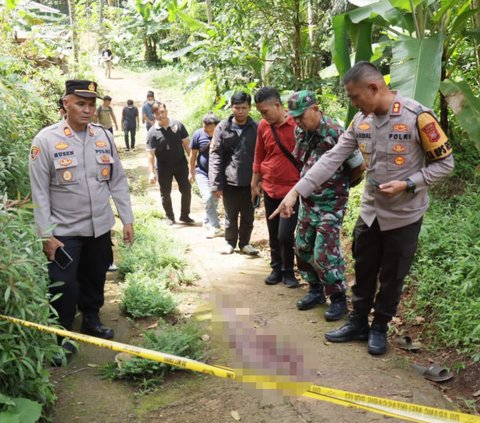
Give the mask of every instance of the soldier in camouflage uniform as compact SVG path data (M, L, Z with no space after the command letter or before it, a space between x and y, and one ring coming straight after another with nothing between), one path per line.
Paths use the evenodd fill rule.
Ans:
M326 302L325 294L330 298L330 305L324 314L327 321L340 320L347 311L346 296L345 264L340 245L340 231L348 199L351 169L362 165L363 161L360 151L356 150L337 170L330 179L325 182L306 198L301 197L296 237L296 250L298 267L302 276L310 285L309 293L297 303L298 309L305 310ZM318 161L321 156L335 146L343 130L339 124L323 114L319 109L314 93L309 91L301 91L294 94L288 102L289 109L297 124L295 135L296 145L293 155L303 163L302 176Z

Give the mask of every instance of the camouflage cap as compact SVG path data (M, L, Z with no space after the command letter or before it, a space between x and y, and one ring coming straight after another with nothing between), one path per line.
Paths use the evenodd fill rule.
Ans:
M314 92L307 90L303 90L295 93L289 98L288 103L288 107L290 115L294 117L297 117L301 115L312 105L317 103L316 97Z

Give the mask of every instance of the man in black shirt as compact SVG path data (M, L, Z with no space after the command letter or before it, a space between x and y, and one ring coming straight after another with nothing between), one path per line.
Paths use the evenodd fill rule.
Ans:
M181 195L181 208L180 221L189 224L195 223L189 216L191 201L191 187L188 177L188 166L185 151L188 157L190 153L189 140L189 135L185 127L181 122L169 118L166 106L162 103L157 103L153 105L152 110L156 120L155 124L149 129L147 136L147 141L148 161L150 173L149 179L151 183L155 183L157 179L157 173L163 207L169 224L175 223L175 218L172 206L171 195L172 182L174 177L178 184ZM157 172L155 172L155 157L157 161Z

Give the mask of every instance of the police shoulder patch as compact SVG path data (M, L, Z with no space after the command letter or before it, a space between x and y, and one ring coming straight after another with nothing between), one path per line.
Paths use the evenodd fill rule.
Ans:
M427 112L420 113L417 119L417 123L423 149L426 151L427 155L430 160L437 160L446 157L452 153L452 149L447 136L443 131L438 122L433 115Z
M37 146L32 146L30 152L30 156L32 161L36 160L40 152L40 148Z

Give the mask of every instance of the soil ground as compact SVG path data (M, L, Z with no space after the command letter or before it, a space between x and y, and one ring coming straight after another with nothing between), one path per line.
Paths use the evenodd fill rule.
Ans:
M280 335L286 335L314 364L317 375L313 383L325 386L442 408L453 408L441 391L411 370L407 362L413 359L399 354L392 346L386 355L374 358L368 354L364 343L330 344L324 341L323 333L339 324L326 322L323 318L324 306L302 312L296 311L295 302L305 294L306 287L290 290L281 284L267 288L262 279L269 273L268 255L253 258L236 253L228 257L218 253L223 244L222 238L206 240L200 223L193 226L173 225L172 230L177 238L188 244L188 258L200 277L184 294L192 304L201 302L212 290L235 298L238 304L250 310L252 325L260 326ZM243 422L253 423L336 422L349 422L401 421L396 419L314 400L263 393L232 381L186 372L176 372L155 392L141 395L126 382L112 382L101 378L98 367L114 359L115 353L84 344L67 367L53 370L58 396L55 423L79 422L84 423L162 422L175 423L223 423L235 421L232 411L236 411ZM113 106L119 120L122 105L131 97L138 104L142 103L147 90L154 89L161 100L167 104L171 116L182 118L181 94L172 90L161 91L150 85L150 74L137 74L118 69L113 69L113 79L107 81L99 68L97 77L99 82L113 98ZM133 322L121 313L118 308L120 289L114 272L109 277L106 288L106 303L102 310L102 321L115 329L115 340L127 343L138 334L142 324ZM124 167L135 171L137 175L147 175L144 139L146 134L142 128L139 135L137 151L123 154ZM242 366L233 357L225 346L221 336L213 334L211 340L211 362L234 367ZM258 215L253 236L254 243L265 245L266 233L263 217ZM192 216L197 222L202 222L203 210L199 197L193 195ZM152 186L147 190L161 210L158 186ZM177 191L173 196L175 210L179 210L179 197ZM122 133L117 133L116 144L123 147Z

